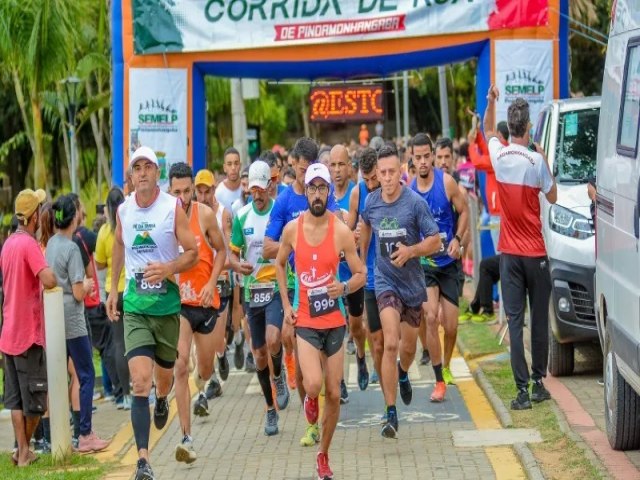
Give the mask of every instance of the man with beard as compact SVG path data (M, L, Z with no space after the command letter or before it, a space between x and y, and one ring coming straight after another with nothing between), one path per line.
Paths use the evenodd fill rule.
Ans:
M178 346L178 356L175 366L175 383L178 412L182 433L181 442L176 446L175 453L176 460L180 462L191 463L197 459L191 435L191 423L189 405L190 394L188 378L192 339L196 348L197 370L194 377L199 394L194 406L194 415L202 417L208 416L208 404L204 389L213 372L215 346L220 340L224 332L221 328L215 329L220 300L217 288L217 279L224 265L226 257L225 245L213 211L207 206L192 200L194 188L192 168L186 164L182 162L171 165L169 172L169 190L172 195L181 199L183 208L189 220L189 227L195 237L198 250L198 264L179 275L179 282L181 298L180 331Z
M283 352L281 337L283 310L276 281L274 261L263 258L263 249L264 235L271 210L274 202L270 197L269 193L272 182L270 166L265 162L257 159L249 168L249 189L253 199L251 203L240 209L234 220L232 237L230 246L232 266L235 272L243 275L244 283L244 300L247 311L252 346L255 356L257 376L267 405L264 431L267 436L278 434L278 414L275 408L270 377L268 358L271 357L278 410L284 410L290 400L284 372L282 368Z
M417 168L418 174L411 184L411 188L425 200L438 226L442 246L439 252L425 259L424 272L427 289L426 320L427 347L431 357L432 365L436 378L436 384L431 397L431 402L443 402L447 384L456 384L449 367L456 340L459 309L458 303L459 289L459 264L461 240L468 226L468 210L467 203L455 180L447 173L433 166L434 159L431 140L425 133L419 133L414 138L412 144L413 160ZM444 362L438 331L438 310L442 308L442 324L444 328ZM401 389L404 381L400 378Z
M321 445L315 462L319 480L333 479L333 474L329 466L328 452L340 412L340 384L343 374L343 340L346 329L342 297L364 286L366 269L358 257L354 240L349 228L327 211L331 179L327 167L322 164L313 164L306 170L305 181L308 210L286 226L282 235L281 245L276 262L276 272L285 314L285 321L295 327L299 360L306 394L304 405L305 416L309 425L318 422L319 410L318 400L324 379L325 391L325 402L323 415ZM286 268L291 251L294 251L299 297L299 305L296 311L292 306L288 298ZM337 277L341 251L353 275L348 282L340 282Z
M395 438L398 428L398 419L396 407L397 383L401 378L401 393L404 404L410 404L412 391L407 374L410 365L414 360L418 330L421 318L421 305L426 299L426 287L419 257L433 254L440 249L441 243L437 227L425 202L414 192L401 184L402 167L396 148L391 145L384 145L378 153L377 176L381 184L381 189L375 191L368 196L362 216L360 255L366 260L373 231L377 250L377 262L375 272L375 290L384 339L384 350L381 368L381 378L386 407L387 421L381 432L384 437ZM400 362L396 361L400 352Z

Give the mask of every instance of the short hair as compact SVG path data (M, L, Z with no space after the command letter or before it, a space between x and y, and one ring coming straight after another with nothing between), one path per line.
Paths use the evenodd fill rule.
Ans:
M509 129L506 121L500 121L497 125L497 130L503 137L507 142L509 138Z
M398 157L398 151L396 147L394 145L390 144L385 144L377 153L377 158L378 160L394 156Z
M468 142L465 141L461 143L459 147L459 155L463 157L467 158L469 154L469 146Z
M369 174L376 166L378 157L375 148L368 147L363 149L357 153L357 158L359 162L361 172L365 174Z
M229 147L224 151L223 158L224 159L226 159L227 156L231 154L234 154L240 157L240 154L238 150L234 147Z
M318 144L312 138L306 137L300 137L296 142L291 153L292 157L298 162L302 157L309 162L314 164L318 159L318 150L319 152Z
M518 97L508 107L507 115L508 129L513 137L521 138L524 137L528 129L530 120L529 105L525 99Z
M178 162L173 164L172 164L169 170L169 184L171 185L173 179L189 178L193 180L193 170L189 165L184 162Z
M370 141L368 146L375 150L373 151L378 151L385 143L383 138L379 136L374 136Z
M449 148L452 154L453 154L454 150L452 141L450 138L446 137L442 137L436 141L435 148L436 152L439 149L445 148Z
M283 175L283 179L286 176L288 176L294 179L296 179L296 174L294 169L290 167L288 167L285 171Z
M413 138L411 142L411 152L413 153L415 145L416 146L424 146L426 145L431 146L430 147L433 152L433 144L429 136L425 133L417 133Z
M258 158L258 160L264 161L271 168L273 168L276 164L277 166L278 159L277 155L273 152L268 150L262 152Z

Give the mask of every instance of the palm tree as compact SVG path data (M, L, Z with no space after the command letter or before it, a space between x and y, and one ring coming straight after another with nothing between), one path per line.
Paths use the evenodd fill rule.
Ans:
M0 5L0 64L11 77L20 109L23 123L34 158L33 171L33 184L35 188L46 188L48 179L45 160L45 133L43 125L43 93L67 75L72 61L77 29L72 23L77 14L78 2L74 0L1 0Z

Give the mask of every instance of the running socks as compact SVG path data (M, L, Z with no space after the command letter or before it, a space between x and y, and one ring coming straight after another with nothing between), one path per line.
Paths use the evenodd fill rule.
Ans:
M149 397L133 396L132 401L131 418L137 449L139 450L143 449L148 450L149 437L150 431L151 419L149 405Z
M260 370L256 370L257 376L262 389L265 400L267 404L268 408L273 408L273 399L269 368L268 365L264 369Z
M278 353L274 355L275 354L271 354L272 364L273 362L274 377L280 377L282 368L282 359L283 349L282 344Z
M401 365L398 361L399 380L399 381L403 382L407 380L408 378L408 372L402 369Z
M387 407L387 414L392 413L396 415L397 415L396 405L390 405L388 406Z
M51 443L51 435L50 422L50 418L48 417L42 417L40 422L42 426L43 430L44 439L49 443Z
M433 369L435 374L436 380L436 381L440 382L444 381L442 371L442 364L437 364L439 365L433 365Z

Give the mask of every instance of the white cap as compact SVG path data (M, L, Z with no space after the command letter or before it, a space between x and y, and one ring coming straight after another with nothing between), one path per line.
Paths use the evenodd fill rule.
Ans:
M145 159L149 160L157 166L159 165L157 157L154 151L149 147L145 146L141 146L134 152L131 158L130 163L130 167L133 167L138 160Z
M321 163L313 163L307 168L305 176L305 185L309 185L314 179L319 178L323 180L328 184L331 184L331 177L327 166Z
M248 188L250 189L256 187L266 190L268 187L271 177L271 170L269 166L265 161L257 160L250 164L248 175L248 182L249 180Z

